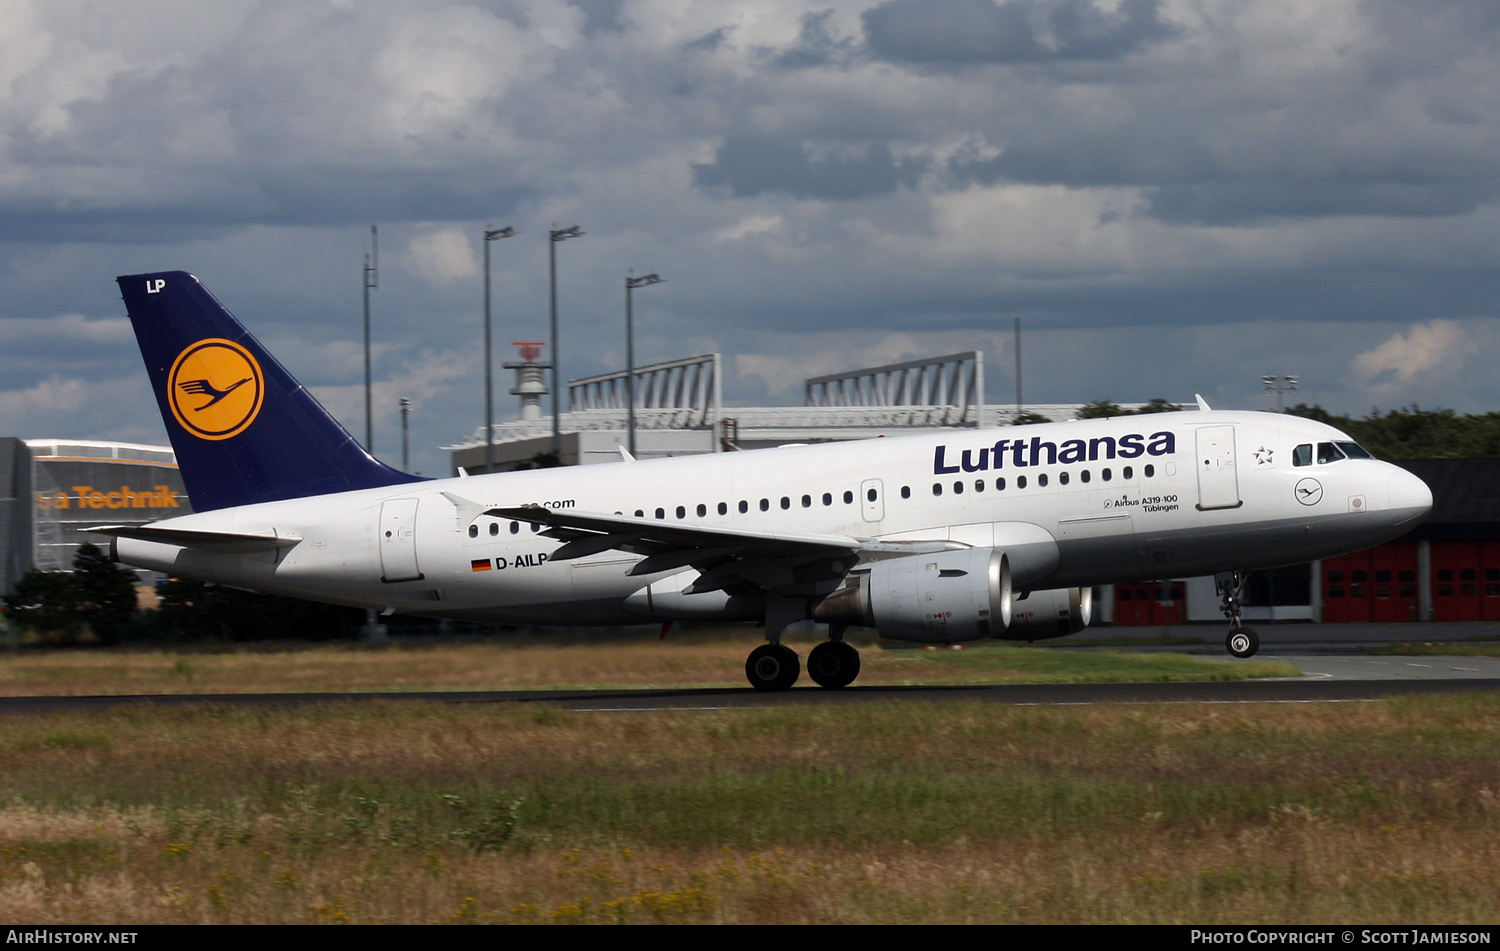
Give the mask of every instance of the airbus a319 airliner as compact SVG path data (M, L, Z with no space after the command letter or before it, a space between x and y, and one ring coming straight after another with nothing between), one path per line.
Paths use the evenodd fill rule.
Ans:
M870 627L886 638L944 644L991 638L1033 640L1075 633L1090 622L1092 585L1215 574L1230 627L1226 647L1238 657L1254 655L1259 638L1240 622L1244 573L1365 548L1405 533L1431 510L1429 487L1401 468L1374 459L1348 436L1321 423L1272 413L1198 411L934 434L641 461L430 480L404 474L371 457L191 274L169 272L119 277L118 281L196 513L139 526L104 526L117 561L178 576L386 612L533 625L628 625L653 620L753 621L763 624L766 642L748 655L746 677L757 690L786 690L801 675L798 655L779 641L787 625L807 618L827 626L828 638L808 654L808 673L823 688L845 687L859 674L859 654L842 636L848 626Z

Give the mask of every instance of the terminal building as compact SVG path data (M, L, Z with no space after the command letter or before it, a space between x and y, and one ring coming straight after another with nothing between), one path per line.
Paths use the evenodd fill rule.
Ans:
M1014 404L985 405L983 352L973 351L806 379L803 406L725 407L721 397L721 354L713 353L636 368L633 407L626 386L626 370L568 382L568 408L557 421L562 465L582 465L619 461L630 442L632 413L637 458L768 448L792 444L852 440L953 428L985 428L1012 424L1023 409ZM461 444L449 446L454 474L485 472L487 452L496 471L506 471L552 450L553 417L541 413L541 397L546 394L537 344L525 344L526 362L504 365L517 371L517 385L510 392L522 397L520 417L495 425L489 446L483 425ZM1081 404L1026 404L1026 415L1060 421L1075 418Z
M174 454L170 448L117 442L0 437L0 594L9 593L16 580L29 569L70 570L77 548L86 542L107 546L109 538L80 532L81 527L103 524L138 524L192 512Z

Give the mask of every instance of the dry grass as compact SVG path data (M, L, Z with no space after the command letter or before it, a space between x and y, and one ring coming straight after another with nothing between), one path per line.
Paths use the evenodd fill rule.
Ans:
M1042 708L888 703L753 711L586 714L502 706L441 707L410 703L271 710L138 708L99 714L51 714L8 719L0 743L0 769L10 796L0 809L0 919L30 923L279 922L1223 922L1494 923L1500 902L1500 698L1469 696L1349 704Z
M744 662L758 635L748 629L737 637L674 636L636 640L600 639L595 642L504 641L467 644L393 645L381 648L338 646L208 651L164 650L59 650L0 655L0 696L83 696L161 694L543 689L564 688L745 686ZM1143 680L1205 680L1298 675L1290 665L1223 661L1159 654L1072 653L998 644L957 652L927 653L911 650L885 650L878 644L863 644L860 685ZM804 655L814 641L787 641Z

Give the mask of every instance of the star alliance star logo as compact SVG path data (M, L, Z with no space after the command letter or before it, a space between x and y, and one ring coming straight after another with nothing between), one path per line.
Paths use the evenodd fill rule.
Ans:
M1257 465L1269 465L1273 464L1273 456L1274 450L1263 446L1254 451Z

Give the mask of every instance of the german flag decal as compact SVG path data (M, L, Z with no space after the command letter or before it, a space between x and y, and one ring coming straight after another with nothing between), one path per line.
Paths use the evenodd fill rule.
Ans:
M471 560L471 571L476 572L489 571L493 567L492 562L488 559Z

